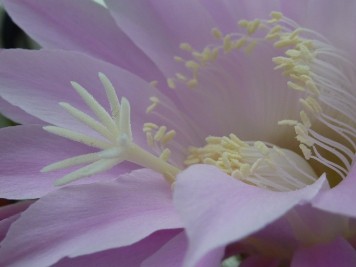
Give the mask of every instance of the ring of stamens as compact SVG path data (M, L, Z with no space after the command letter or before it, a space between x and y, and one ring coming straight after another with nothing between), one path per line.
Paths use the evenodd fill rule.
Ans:
M281 70L284 76L289 78L287 85L290 89L299 91L304 93L304 97L300 98L301 109L300 114L300 121L286 119L278 122L278 124L294 127L301 151L306 160L313 160L320 163L337 174L342 180L346 177L351 168L356 150L356 115L355 104L356 98L355 91L352 87L354 67L340 52L331 45L319 34L308 29L299 27L295 22L285 17L279 12L272 12L270 20L239 21L238 25L246 30L246 34L236 33L229 33L225 35L217 28L212 29L213 36L222 43L215 45L209 45L200 51L195 50L189 43L182 43L180 47L189 54L190 58L175 57L175 61L183 63L191 73L191 78L177 74L168 80L170 85L178 82L183 83L189 88L195 88L199 83L199 71L206 66L215 62L219 56L228 54L242 49L247 54L251 53L258 44L265 41L272 42L275 49L284 49L284 56L275 57L271 60L276 64L275 70ZM313 128L313 125L321 125L334 135L336 141ZM254 38L253 35L262 31L266 32L264 38ZM187 161L189 166L192 159L197 160L194 156L190 155ZM222 166L221 162L215 164L227 172L226 168ZM201 160L199 162L206 162L211 160ZM346 73L351 69L352 73Z

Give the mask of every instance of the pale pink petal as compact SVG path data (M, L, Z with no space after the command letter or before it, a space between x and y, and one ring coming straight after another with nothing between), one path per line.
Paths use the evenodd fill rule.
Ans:
M79 267L77 266L94 267L102 266L109 267L136 267L143 266L141 263L147 258L167 242L168 242L177 235L177 230L168 230L164 231L161 231L154 233L148 237L130 246L125 247L117 249L113 249L84 256L80 256L75 258L66 258L57 263L52 266L54 267ZM174 267L173 263L165 266ZM154 265L157 267L161 265Z
M62 170L54 172L42 173L39 171L45 166L54 162L79 155L94 152L91 148L45 132L40 126L14 126L0 129L0 147L1 145L0 162L1 175L0 184L0 197L11 199L29 199L38 198L52 191L59 189L54 183L57 179L71 171L69 170ZM120 174L128 172L137 167L132 164L124 163L106 172L89 178L82 179L76 182L78 184L87 183L91 183L95 181L106 181L116 179Z
M344 238L339 238L327 244L321 244L298 250L295 254L292 260L291 267L326 267L324 266L333 267L347 267L356 266L356 251Z
M17 220L22 212L28 208L34 201L24 201L9 205L2 207L0 207L0 242L3 240L7 233L9 228L10 228L11 224Z
M75 81L84 87L109 111L109 106L105 91L98 77L98 72L103 72L112 82L120 99L124 96L130 101L132 125L135 142L146 145L146 138L142 131L143 123L152 121L160 125L166 125L169 129L173 128L180 132L177 137L183 144L188 141L181 141L190 137L189 129L182 120L173 103L166 98L139 77L111 64L105 62L77 52L54 50L29 51L23 50L8 50L0 53L0 96L13 105L19 107L28 113L46 122L94 136L95 132L76 120L65 111L58 103L66 102L89 114L93 114L72 87L69 81ZM162 104L158 116L146 113L146 109L151 103L149 98L156 95L166 107Z
M98 58L122 67L133 72L148 81L162 79L162 75L147 57L116 25L108 10L102 6L97 4L93 1L81 0L73 1L69 0L59 1L54 0L41 2L30 0L20 1L16 0L4 1L3 2L5 8L15 22L44 47L49 48L56 48L70 50L81 51Z
M119 26L157 65L165 74L174 75L176 68L173 56L182 54L179 48L180 43L184 42L188 42L194 47L200 49L204 47L207 41L211 39L210 31L213 25L212 25L210 17L198 1L185 0L175 1L169 1L151 0L147 1L139 0L111 0L105 1Z
M188 240L185 233L182 232L170 240L153 254L143 261L141 265L143 267L157 267L159 266L182 267L183 262L186 252L188 245Z
M339 184L335 187L327 191L322 192L313 202L313 206L320 209L337 214L341 214L352 217L356 218L356 212L355 208L354 203L356 203L356 196L355 192L356 188L356 166L355 163L346 179Z
M34 266L38 267L50 265L65 257L75 257L126 246L134 244L158 230L181 228L182 224L173 207L170 187L161 176L149 170L138 170L131 174L120 177L117 181L113 182L73 186L69 186L54 192L43 197L27 209L17 221L13 223L6 237L1 244L0 255L0 266Z
M30 115L19 108L12 105L0 97L0 113L6 117L11 118L11 120L17 123L22 124L43 124L43 121Z
M275 192L248 185L227 175L218 169L214 167L206 165L194 165L178 175L174 193L174 202L185 223L190 242L190 246L187 255L186 262L187 266L193 266L203 257L212 250L225 246L232 242L237 241L261 229L282 216L291 209L297 205L311 200L319 191L325 182L325 177L321 178L315 183L300 190L287 192Z

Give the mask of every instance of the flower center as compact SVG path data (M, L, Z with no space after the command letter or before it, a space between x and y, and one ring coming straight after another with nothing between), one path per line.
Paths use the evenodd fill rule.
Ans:
M301 152L301 156L291 150L280 148L267 142L255 141L243 141L233 134L221 137L209 136L205 139L207 145L185 149L188 154L184 163L188 166L195 164L208 164L216 166L226 173L249 184L278 191L296 190L314 182L321 173L327 172L329 181L346 177L352 165L356 148L355 93L352 87L354 70L353 65L338 50L333 47L319 34L301 27L278 12L271 12L272 20L239 21L239 26L246 29L246 34L234 33L223 35L219 29L213 28L212 33L219 43L210 45L198 52L187 43L181 43L180 48L188 53L189 58L175 57L175 61L183 63L189 74L176 73L174 77L167 79L167 87L176 89L178 83L194 91L200 84L200 70L211 67L220 56L243 50L247 54L252 53L258 44L271 42L276 49L284 51L284 56L274 57L275 69L281 70L289 80L286 86L301 93L299 120L284 119L277 124L294 127ZM104 137L105 141L55 126L43 127L46 131L99 149L101 151L75 157L51 164L41 170L45 172L85 164L89 164L61 178L56 184L62 185L78 179L105 171L124 161L129 161L163 174L169 183L174 182L176 175L182 170L169 162L171 152L181 153L166 147L176 135L176 130L168 130L166 126L147 122L143 127L149 146L160 153L159 157L138 146L133 140L130 121L130 103L123 97L120 102L113 86L105 74L99 73L99 77L105 89L112 113L107 112L86 89L72 81L73 87L97 117L99 121L66 103L59 104L74 117ZM150 97L151 104L147 109L147 114L158 115L155 110L158 105L165 105L156 97ZM321 166L322 171L316 174L314 170ZM154 80L151 86L158 86ZM265 35L260 37L262 31Z

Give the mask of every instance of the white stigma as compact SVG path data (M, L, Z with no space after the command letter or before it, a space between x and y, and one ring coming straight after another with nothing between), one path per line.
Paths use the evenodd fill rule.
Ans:
M105 140L92 137L63 128L55 126L46 126L42 128L51 133L83 144L91 147L98 148L100 151L70 158L51 164L43 168L40 172L48 172L67 168L84 164L89 164L64 176L55 182L56 185L63 185L85 177L91 176L108 170L124 161L129 161L156 171L162 173L170 183L173 181L175 176L180 170L165 161L155 156L136 145L133 141L133 137L131 128L130 109L130 102L123 96L120 101L112 84L108 78L103 74L99 72L99 77L106 92L107 98L110 105L111 115L105 109L86 89L76 82L71 82L72 86L91 110L92 110L98 119L98 121L85 113L67 103L63 102L59 103L69 114L101 135Z

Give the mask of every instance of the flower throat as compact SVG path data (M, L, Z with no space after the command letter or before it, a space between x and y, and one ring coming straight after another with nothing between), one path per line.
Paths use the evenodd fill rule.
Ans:
M187 59L175 57L176 61L184 65L190 75L179 73L167 80L168 87L175 90L178 83L194 91L199 85L199 74L200 70L213 64L220 57L235 52L252 53L256 46L265 43L271 43L278 50L284 51L284 55L272 59L275 64L275 69L281 71L288 79L287 87L302 93L300 100L300 120L287 119L277 122L281 126L294 127L300 150L304 158L292 151L262 141L242 141L233 133L220 137L206 135L206 146L186 148L185 166L196 164L205 164L214 165L231 176L253 185L277 191L285 191L298 189L314 182L318 177L307 161L313 161L343 180L351 169L356 148L355 140L356 136L355 123L356 112L355 108L356 98L352 89L353 65L338 50L333 47L319 34L301 27L278 12L272 12L270 20L239 21L239 26L245 29L246 33L230 33L225 35L217 28L212 28L212 34L219 44L210 45L199 51L194 49L187 43L181 43L180 48L188 53ZM153 150L146 150L135 144L131 130L129 101L123 97L120 102L110 81L104 74L100 73L99 77L105 89L112 112L107 112L86 89L72 81L74 88L97 117L99 121L66 103L59 103L68 113L101 135L105 140L91 137L69 130L54 126L45 126L45 131L97 148L98 152L78 156L51 164L42 169L43 172L52 171L85 164L89 164L60 178L56 184L61 185L105 171L124 161L129 161L154 170L164 175L168 182L173 183L182 168L171 162L170 157L171 153L183 153L170 146L177 132L173 129L169 131L166 126L148 122L144 124L143 129L148 145ZM164 104L156 97L150 97L151 104L146 111L151 116L157 115L156 108ZM151 86L157 86L157 82L153 81ZM255 37L262 33L265 37Z

